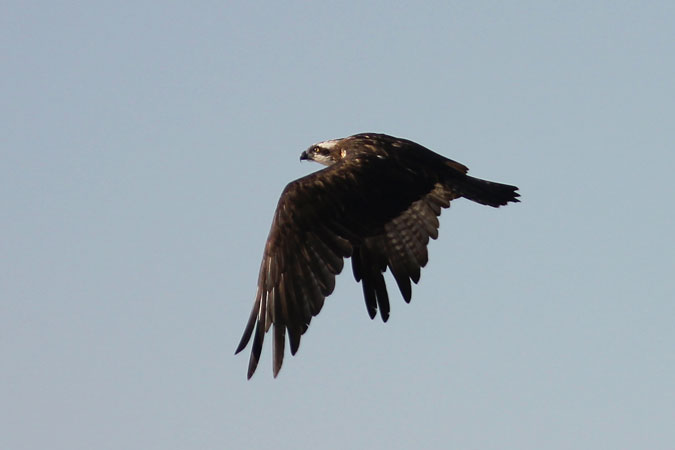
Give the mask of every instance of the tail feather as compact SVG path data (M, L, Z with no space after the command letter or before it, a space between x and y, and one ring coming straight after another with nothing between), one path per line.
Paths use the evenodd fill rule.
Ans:
M518 198L520 195L517 191L519 187L489 181L476 178L466 175L462 182L458 183L458 190L463 197L481 204L496 207L503 206L510 202L519 202Z

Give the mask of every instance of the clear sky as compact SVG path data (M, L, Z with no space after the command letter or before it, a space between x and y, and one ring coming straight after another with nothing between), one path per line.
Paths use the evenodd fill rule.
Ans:
M483 2L49 2L5 1L0 8L0 449L347 449L600 449L675 449L675 251L673 201L675 197L675 6L674 2ZM247 355L232 355L252 307L260 258L278 196L286 183L321 167L298 161L300 152L314 142L368 130L409 138L469 166L473 175L520 186L523 203L496 210L458 199L441 217L440 238L430 244L430 261L407 306L388 277L393 310L388 324L368 319L360 289L347 269L303 339L299 354L287 358L278 379L272 378L269 346L253 379L246 382Z

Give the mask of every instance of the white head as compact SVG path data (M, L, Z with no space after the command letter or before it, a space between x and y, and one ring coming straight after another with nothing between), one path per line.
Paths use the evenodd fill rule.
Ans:
M300 160L311 160L327 166L329 166L337 162L345 156L345 152L340 150L339 145L343 139L336 139L320 142L310 147L301 154Z

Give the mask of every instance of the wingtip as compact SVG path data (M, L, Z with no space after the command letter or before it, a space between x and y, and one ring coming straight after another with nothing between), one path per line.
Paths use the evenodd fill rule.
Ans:
M236 355L242 351L246 346L248 344L248 340L241 339L234 353L234 355Z
M235 355L242 351L248 344L252 335L256 321L260 301L258 297L250 314L249 319L239 343L235 351Z
M250 380L257 368L258 362L258 358L256 358L252 353L249 361L249 365L247 373L247 380Z
M275 379L282 366L283 362L284 353L285 345L285 327L281 325L274 324L273 360L273 374Z
M262 346L264 338L264 327L261 322L257 322L255 329L255 334L253 338L252 348L249 360L247 376L249 380L255 371L258 365L262 349Z

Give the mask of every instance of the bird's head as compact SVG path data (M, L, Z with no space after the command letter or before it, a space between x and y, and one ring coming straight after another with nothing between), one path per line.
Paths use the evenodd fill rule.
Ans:
M345 157L346 153L340 144L345 139L337 139L320 142L313 145L301 153L300 160L311 160L327 166L329 166L339 161Z

